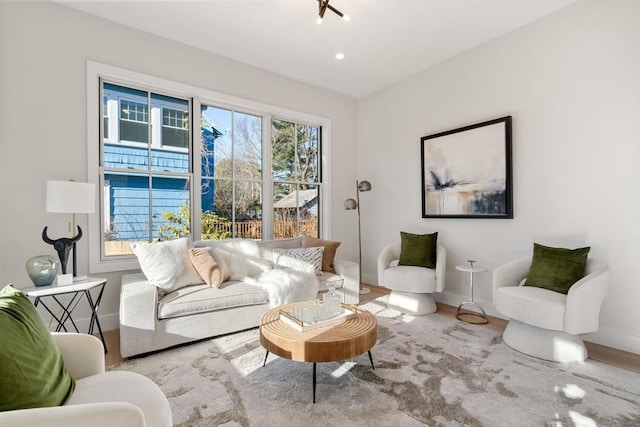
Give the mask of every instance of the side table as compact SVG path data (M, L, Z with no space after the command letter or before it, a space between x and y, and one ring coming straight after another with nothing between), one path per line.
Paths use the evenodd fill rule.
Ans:
M464 302L460 304L457 310L456 317L458 319L465 322L475 324L487 324L489 321L483 308L479 304L474 301L473 292L473 277L474 273L487 272L488 268L480 266L474 266L476 260L468 260L470 266L460 265L455 267L458 271L468 272L470 276L470 301ZM469 310L461 311L464 305L469 305L477 307L481 313Z
M47 311L57 322L55 330L57 332L63 331L68 332L66 324L68 320L72 325L76 332L80 332L72 316L73 312L82 298L82 296L85 296L91 311L91 318L89 323L88 334L94 334L94 327L97 327L100 338L103 344L105 353L107 353L107 348L99 320L98 315L98 310L107 280L103 278L90 277L85 280L68 285L59 286L55 285L40 287L32 287L25 290L28 296L35 298L34 303L36 307L41 303ZM45 298L50 298L49 304L56 303L58 307L62 309L62 313L58 314L54 313L55 306L52 308L47 305ZM65 304L58 296L71 294L71 299ZM96 294L95 300L92 295L92 291Z

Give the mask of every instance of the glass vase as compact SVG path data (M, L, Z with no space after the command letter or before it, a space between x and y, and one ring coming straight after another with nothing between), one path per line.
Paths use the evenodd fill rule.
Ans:
M26 262L26 270L28 275L36 287L37 286L48 286L52 284L56 277L58 272L59 261L54 257L50 255L39 255L31 258Z

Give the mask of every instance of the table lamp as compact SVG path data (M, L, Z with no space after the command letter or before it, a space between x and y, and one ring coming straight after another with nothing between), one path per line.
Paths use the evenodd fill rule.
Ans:
M47 226L43 230L42 237L45 242L53 245L57 252L61 262L63 275L67 275L67 266L69 251L73 251L73 281L85 280L86 276L80 278L77 274L77 265L76 244L82 236L82 231L80 227L76 225L76 214L87 213L93 213L95 210L95 184L71 181L47 181L46 200L46 211L53 213L72 213L72 219L70 226L71 238L62 238L54 240L48 237L47 232ZM77 235L73 235L77 228Z

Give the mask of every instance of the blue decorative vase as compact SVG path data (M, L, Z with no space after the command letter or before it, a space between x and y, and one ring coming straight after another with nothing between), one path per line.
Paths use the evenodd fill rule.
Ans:
M58 272L59 262L56 258L50 255L39 255L31 258L26 262L26 270L28 275L36 287L37 286L48 286L52 284L56 277Z

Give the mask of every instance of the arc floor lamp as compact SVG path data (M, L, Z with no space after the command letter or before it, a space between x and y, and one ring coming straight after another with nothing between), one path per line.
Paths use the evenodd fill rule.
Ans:
M371 290L362 286L362 256L361 233L360 206L359 193L371 191L372 186L370 182L365 180L360 182L356 180L356 200L350 198L345 200L344 205L345 210L357 210L358 222L358 236L359 258L359 294L368 294Z

